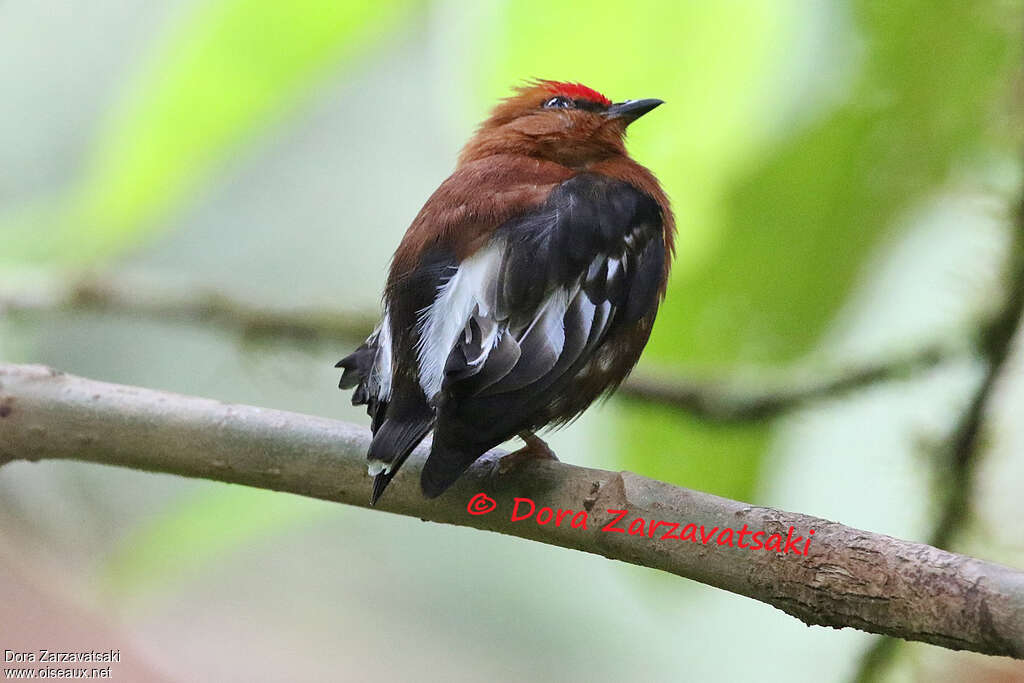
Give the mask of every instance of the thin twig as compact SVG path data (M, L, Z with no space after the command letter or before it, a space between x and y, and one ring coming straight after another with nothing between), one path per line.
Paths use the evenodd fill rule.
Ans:
M213 290L160 285L144 278L83 277L37 283L29 290L0 291L0 313L23 316L53 313L100 313L158 320L218 326L247 340L324 341L355 340L365 338L376 323L373 313L347 313L317 309L274 308L252 305Z
M310 310L302 311L256 307L218 292L181 287L155 286L152 281L90 276L78 279L56 280L26 291L0 291L0 311L23 316L52 313L89 312L217 325L246 339L327 342L364 339L375 324L374 315ZM641 368L622 385L617 396L658 403L709 421L719 423L765 421L819 400L838 397L881 382L906 378L935 366L962 351L948 344L935 344L848 369L811 376L797 369L778 379L738 382L731 379L696 380L679 377L669 380Z
M992 320L981 329L978 347L987 364L984 377L950 439L948 468L943 468L942 473L946 475L946 499L939 522L932 535L930 542L939 547L948 547L965 522L969 514L968 503L974 484L974 476L982 448L983 422L996 387L1009 359L1015 336L1024 318L1024 197L1017 210L1017 218L1008 258L1006 294L1002 305Z
M876 384L910 377L950 359L957 353L951 345L935 344L882 360L863 364L847 371L800 379L807 372L791 371L786 379L773 382L760 381L760 386L746 383L657 378L649 371L638 371L620 388L618 396L655 402L676 408L711 422L730 423L768 420L815 402L840 397Z
M981 327L977 346L979 354L986 363L985 372L967 407L950 436L944 451L949 457L940 461L938 469L941 503L938 521L928 542L935 547L949 548L969 517L976 469L983 449L983 432L984 422L997 384L1010 356L1014 339L1024 320L1024 196L1018 206L1006 267L1006 293L999 309L993 317ZM864 653L854 680L858 683L869 683L878 680L897 652L899 641L883 637L876 640Z
M483 529L592 553L672 573L771 604L809 624L855 628L959 649L1024 658L1024 572L927 546L855 529L819 518L751 505L677 487L633 474L583 468L556 461L541 461L500 475L495 452L478 461L446 494L429 501L421 495L418 482L425 451L423 446L415 452L378 505L382 510L434 521ZM243 484L361 506L368 505L370 484L364 467L369 435L365 429L332 420L82 379L37 366L0 365L0 460L74 459ZM750 548L758 532L789 540L792 533L814 541L793 546L807 554ZM512 521L516 498L533 500L538 511L527 520ZM495 506L491 514L471 514L466 506L479 494L486 494ZM705 543L696 534L712 530ZM695 541L685 537L692 524Z

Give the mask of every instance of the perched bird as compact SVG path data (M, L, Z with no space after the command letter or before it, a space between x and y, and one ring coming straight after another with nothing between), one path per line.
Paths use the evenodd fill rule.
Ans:
M518 457L554 457L534 430L569 423L599 397L614 390L634 367L647 341L667 284L675 228L669 201L652 173L629 157L623 142L627 126L662 103L657 98L616 102L579 83L534 80L497 105L460 154L455 172L439 186L415 218L394 255L384 295L383 320L363 345L336 365L344 369L339 387L354 388L353 405L367 405L373 437L367 458L374 481L371 503L375 503L413 449L433 429L432 447L420 477L425 497L441 495L481 454L518 434L526 443Z

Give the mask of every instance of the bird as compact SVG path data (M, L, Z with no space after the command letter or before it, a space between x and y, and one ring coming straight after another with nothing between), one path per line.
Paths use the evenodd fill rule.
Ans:
M501 460L512 469L533 458L557 458L536 432L566 426L595 401L611 394L637 364L665 295L674 248L675 224L669 200L654 174L631 158L624 145L627 126L664 103L659 99L613 100L580 82L533 79L525 82L491 111L459 154L454 172L432 194L408 228L391 261L383 296L381 321L362 345L335 365L343 370L339 387L352 390L352 405L366 405L373 438L367 452L368 472L374 478L370 502L374 506L415 447L433 431L429 454L421 470L420 488L426 499L442 495L481 455L518 435L526 446Z

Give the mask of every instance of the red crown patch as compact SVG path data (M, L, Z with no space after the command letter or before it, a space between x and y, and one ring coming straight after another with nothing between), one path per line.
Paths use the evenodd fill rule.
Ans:
M541 80L538 82L550 92L554 94L562 95L571 99L582 99L608 106L612 104L611 100L599 92L580 83L576 82L560 82L548 80Z

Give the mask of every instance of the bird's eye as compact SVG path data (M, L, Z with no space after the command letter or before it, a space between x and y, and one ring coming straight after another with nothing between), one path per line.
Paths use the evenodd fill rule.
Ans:
M569 108L572 106L572 102L568 98L561 96L557 96L551 98L544 103L543 108Z

